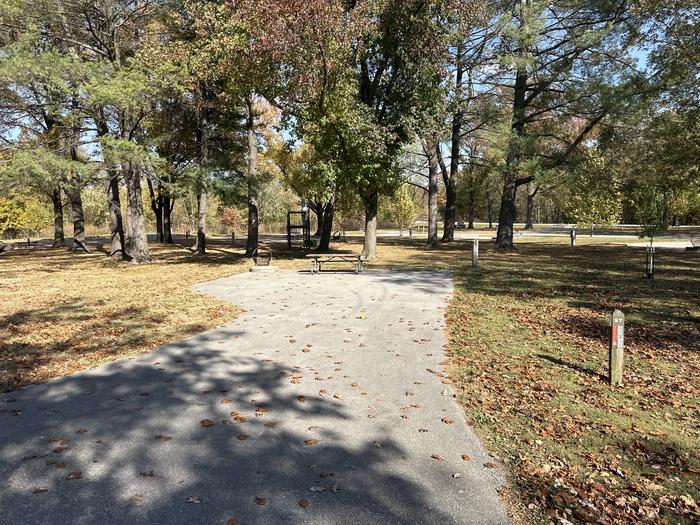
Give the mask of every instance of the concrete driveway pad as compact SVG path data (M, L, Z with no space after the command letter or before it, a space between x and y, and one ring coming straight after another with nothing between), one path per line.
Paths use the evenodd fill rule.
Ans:
M503 481L498 470L483 466L491 460L466 424L439 363L444 359L444 310L453 285L449 272L366 272L362 274L282 272L238 275L198 285L196 290L242 306L247 311L228 325L158 349L148 354L0 396L0 524L307 524L507 524L509 519L496 491Z

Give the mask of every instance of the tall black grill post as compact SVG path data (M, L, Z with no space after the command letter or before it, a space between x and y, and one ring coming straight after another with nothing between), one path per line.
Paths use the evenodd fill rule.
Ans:
M300 211L289 211L287 215L287 241L288 249L292 249L292 230L301 230L303 239L302 243L303 249L310 249L313 245L310 233L311 228L310 219L310 211L308 209ZM293 223L292 217L298 217L300 218L301 223Z
M310 214L308 210L302 212L303 237L304 239L304 248L308 249L311 248L310 222Z
M649 244L646 249L646 257L645 274L645 278L652 280L654 279L655 247Z

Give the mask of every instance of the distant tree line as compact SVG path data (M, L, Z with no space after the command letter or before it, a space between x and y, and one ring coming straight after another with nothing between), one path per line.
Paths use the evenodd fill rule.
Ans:
M150 261L146 232L146 209L153 218L158 242L172 242L174 203L192 203L196 253L205 254L212 198L224 209L237 209L239 229L246 231L246 253L254 252L265 209L282 213L290 204L289 191L305 201L318 220L319 249L328 250L337 214L363 214L365 256L376 256L377 217L389 219L401 228L416 212L416 190L427 195L428 245L452 241L459 216L472 226L478 216L497 227L496 248L513 249L514 222L521 216L531 228L538 210L568 222L597 223L624 221L660 226L698 222L700 215L698 116L699 9L693 1L542 0L225 0L0 0L0 217L15 217L5 230L36 227L29 216L54 224L54 244L64 246L63 217L67 208L73 225L73 250L85 250L86 195L96 190L102 195L112 257L142 263Z

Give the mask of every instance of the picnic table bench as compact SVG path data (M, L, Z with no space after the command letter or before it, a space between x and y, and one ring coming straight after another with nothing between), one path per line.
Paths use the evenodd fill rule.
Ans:
M336 253L332 254L309 254L305 257L312 259L312 267L311 272L314 274L318 273L321 269L321 265L325 263L349 263L355 265L355 273L359 274L363 271L364 261L366 260L363 255L354 253Z
M37 241L32 241L28 238L27 241L17 241L10 244L0 241L0 253L10 249L15 250L27 250L36 249L40 247L40 243Z

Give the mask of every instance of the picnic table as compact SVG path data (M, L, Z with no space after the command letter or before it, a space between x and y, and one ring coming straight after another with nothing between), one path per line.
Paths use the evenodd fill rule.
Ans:
M309 254L305 257L312 259L312 266L311 273L314 274L318 273L321 269L322 264L333 263L349 263L355 265L355 273L360 274L363 270L364 262L366 259L363 255L355 253L336 253L332 254Z
M10 249L15 250L26 250L37 249L40 245L38 241L32 241L28 238L27 241L17 241L10 244L0 241L0 253Z
M13 246L15 250L27 250L38 249L39 245L38 241L32 241L28 238L27 241L21 241L15 242Z

